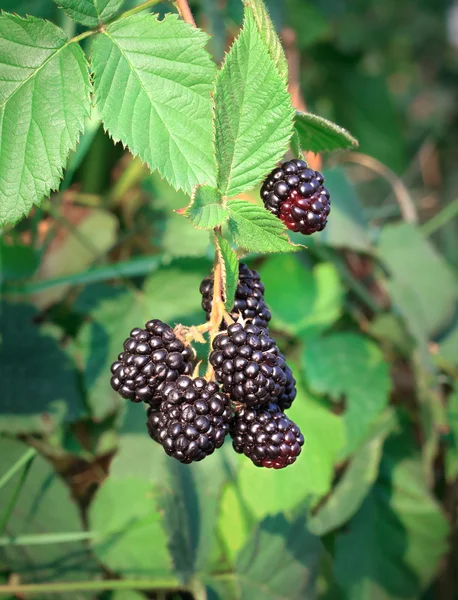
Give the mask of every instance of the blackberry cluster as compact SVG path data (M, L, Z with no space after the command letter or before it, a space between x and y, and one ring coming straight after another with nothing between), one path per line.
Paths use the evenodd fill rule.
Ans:
M225 438L229 431L232 415L229 398L220 392L216 383L207 381L200 377L193 379L186 376L181 376L173 383L167 384L162 391L162 402L158 410L151 407L148 411L147 426L150 436L157 442L161 444L167 454L185 464L201 460L212 453L224 443Z
M308 168L307 163L299 158L286 162L272 171L265 181L261 189L261 197L266 208L284 222L288 229L308 235L324 229L330 212L330 195L328 190L323 186L324 178L320 172Z
M296 388L296 381L290 368L287 364L286 367L285 373L286 379L285 389L282 395L277 399L277 403L280 409L284 411L290 408L295 398L297 393Z
M209 360L215 371L216 380L222 384L223 391L229 394L232 400L252 406L257 406L273 402L285 392L286 380L286 364L284 358L279 351L275 341L268 335L267 330L259 328L251 323L244 325L240 323L234 323L228 327L226 331L215 337Z
M300 453L304 443L304 439L297 425L281 412L279 407L275 404L271 404L263 408L256 409L247 407L239 412L234 419L231 428L231 434L235 451L250 458L256 466L278 469L283 468L295 462Z
M236 320L240 316L246 320L250 320L253 325L266 328L271 318L271 314L264 300L264 287L257 272L247 267L248 266L240 262L239 269L239 278L235 294L234 306L231 312L232 317ZM213 296L213 275L204 279L200 286L200 292L202 295L202 307L206 314L207 320L209 320L212 308Z
M142 401L156 405L161 402L161 394L166 384L177 380L180 375L190 375L193 370L192 360L194 356L192 348L185 345L176 335L169 325L159 320L151 320L145 324L145 329L137 328L133 329L123 345L124 351L118 355L118 360L111 365L111 387L124 398L136 402Z

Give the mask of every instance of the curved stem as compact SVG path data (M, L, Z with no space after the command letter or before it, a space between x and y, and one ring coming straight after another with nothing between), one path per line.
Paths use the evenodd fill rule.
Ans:
M110 590L155 590L186 591L189 589L179 584L178 579L171 578L167 579L133 580L106 580L94 581L72 582L63 582L32 584L14 585L0 585L0 595L6 594L11 595L42 594L47 594L71 592L84 592Z
M176 0L176 5L181 16L184 21L196 27L196 24L189 6L187 0Z

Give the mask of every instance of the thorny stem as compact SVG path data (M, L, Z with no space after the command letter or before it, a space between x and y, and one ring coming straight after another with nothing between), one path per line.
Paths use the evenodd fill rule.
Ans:
M176 0L176 5L180 14L184 21L192 25L192 26L196 27L196 24L189 6L187 0Z

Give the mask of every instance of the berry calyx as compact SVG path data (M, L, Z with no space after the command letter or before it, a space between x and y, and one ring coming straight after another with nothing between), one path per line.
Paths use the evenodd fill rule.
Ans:
M165 385L178 379L179 375L187 375L192 373L194 352L190 346L186 346L176 335L169 325L159 320L151 320L145 324L145 329L137 328L133 329L123 345L124 351L118 355L118 359L111 366L112 377L110 382L113 389L119 393L123 398L136 402L145 402L157 405L161 402L161 393Z
M292 421L274 404L257 409L248 407L241 410L234 418L230 431L236 453L245 454L258 467L281 469L294 463L301 452L304 441L302 434L298 426Z
M261 189L261 197L267 210L271 212L282 220L288 229L307 235L323 230L327 223L327 219L330 212L330 195L328 190L323 186L324 178L321 172L308 168L306 161L299 159L286 162L272 171L266 179Z
M252 406L256 406L273 402L284 393L286 382L286 363L277 346L275 341L268 335L267 330L259 328L252 324L234 323L228 327L226 331L216 336L213 342L213 350L210 355L209 360L215 371L216 380L222 384L224 392L230 395L231 400Z
M158 409L152 408L148 409L147 427L150 435L153 439L162 445L166 453L185 464L202 460L216 449L222 446L229 429L232 418L232 414L228 397L221 393L216 383L207 381L202 378L192 378L185 376L180 376L174 383L168 384L164 387L162 394L163 401Z
M236 321L240 315L244 320L248 320L256 326L266 328L271 318L271 314L264 300L264 287L257 272L247 267L248 266L240 262L239 269L239 278L235 294L234 306L231 311L231 315ZM200 291L202 295L202 307L206 314L207 320L209 320L211 315L213 296L213 275L204 279L200 286Z

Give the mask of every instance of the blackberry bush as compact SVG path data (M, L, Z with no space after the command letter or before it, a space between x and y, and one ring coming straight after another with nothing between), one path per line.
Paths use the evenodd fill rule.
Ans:
M234 323L227 328L227 332L223 332L216 336L213 342L213 349L208 360L214 368L217 381L222 384L224 392L228 393L232 400L252 406L269 403L277 400L285 392L286 378L286 363L275 342L268 334L266 330L249 323L245 325Z
M186 376L181 376L173 383L167 383L162 392L162 403L158 409L151 406L148 410L147 426L150 436L156 441L161 444L167 454L186 464L202 460L216 449L221 447L229 430L232 414L229 400L227 396L221 393L216 383L207 381L200 377L193 379Z
M144 329L136 328L131 331L129 336L124 343L124 351L119 354L117 359L111 366L111 387L124 398L136 402L145 402L155 404L161 401L161 393L167 383L177 380L180 375L188 375L192 373L193 367L192 361L194 354L192 348L184 344L176 335L169 325L156 319L147 322Z
M260 279L259 275L256 271L249 268L243 263L239 263L239 270L238 281L235 293L234 305L230 313L235 321L240 316L246 320L250 320L253 325L266 328L271 318L271 314L264 300L264 286ZM213 295L214 279L213 275L204 279L200 286L200 291L202 295L202 308L206 312L207 320L210 318L213 302Z
M323 185L324 181L323 175L319 172L309 168L306 162L300 159L295 159L287 162L272 171L266 179L261 189L261 198L269 211L281 219L290 230L308 235L320 231L325 228L330 211L330 193Z
M257 408L248 407L241 410L236 416L231 427L231 435L236 453L245 454L257 467L280 469L294 463L301 452L304 441L303 437L298 426L281 412L278 406L273 403L265 407Z

